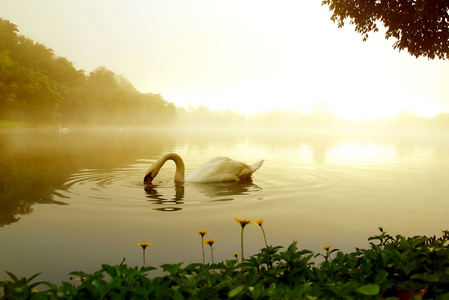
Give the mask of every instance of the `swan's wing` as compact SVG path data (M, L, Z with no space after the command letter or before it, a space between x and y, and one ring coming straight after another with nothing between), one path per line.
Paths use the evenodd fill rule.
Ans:
M225 166L232 160L227 157L214 157L209 160L200 166L187 176L186 181L195 182L213 182L228 181L232 181L236 179L232 178L229 178L229 171Z
M213 160L207 162L199 167L190 174L186 179L186 181L195 182L215 182L232 181L239 180L235 173L232 167L232 163L229 165L229 161L217 160Z
M186 179L186 181L193 182L216 182L235 181L239 180L239 176L242 171L242 169L249 166L246 165L226 157L215 157L210 160L199 167L190 174Z
M261 160L251 165L251 168L253 171L254 172L261 167L264 161L265 160Z
M221 182L230 181L247 180L251 178L251 174L260 167L263 161L258 162L251 166L245 163L239 162L226 157L215 157L210 160L202 165L197 169L192 172L186 179L186 181L195 182Z
M242 171L238 178L241 180L251 180L252 173L253 173L263 165L264 160L261 160L251 165L244 164L246 167L242 169Z

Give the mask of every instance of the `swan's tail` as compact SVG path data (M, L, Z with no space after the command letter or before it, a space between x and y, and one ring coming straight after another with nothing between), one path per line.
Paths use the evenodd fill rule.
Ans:
M261 167L264 161L265 160L261 160L251 165L251 167L253 171L254 172Z

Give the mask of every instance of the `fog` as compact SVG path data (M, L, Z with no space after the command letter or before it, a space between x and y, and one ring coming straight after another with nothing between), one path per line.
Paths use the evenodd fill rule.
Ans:
M441 112L434 117L421 117L418 112L425 114L425 110L420 110L413 106L413 101L407 102L410 110L399 111L396 115L387 119L379 119L379 115L385 115L394 107L394 103L408 101L407 94L391 94L381 99L374 99L368 91L358 96L359 102L352 105L337 100L342 94L326 97L321 101L319 95L310 95L294 96L282 94L271 97L269 100L256 96L265 90L263 85L252 92L244 91L235 93L231 96L223 94L209 97L207 104L182 106L173 99L165 99L165 95L157 93L141 93L124 75L115 73L103 65L88 73L84 69L75 69L75 64L66 58L56 55L52 49L42 44L20 34L17 25L7 20L0 19L0 31L5 38L0 41L0 64L2 68L2 88L0 96L0 127L12 127L16 125L30 127L51 126L56 127L60 124L64 127L115 127L119 128L156 127L174 127L244 129L249 128L307 130L374 130L378 132L396 130L419 130L430 129L445 130L449 128L448 114ZM239 103L241 107L248 107L248 114L243 114L230 109L224 110L212 109L218 102L224 106L230 103ZM278 104L287 101L297 107L309 107L307 113L302 110L282 110ZM347 83L344 94L350 94L359 88L351 83ZM273 109L260 111L260 107L266 107L268 102ZM195 103L201 98L192 98L190 103ZM341 116L350 116L353 120L346 120ZM390 105L378 106L380 102ZM365 120L361 116L371 116Z
M393 118L370 120L361 119L357 120L345 120L333 114L325 109L315 110L307 114L303 114L297 111L288 111L274 110L256 114L246 115L239 114L230 110L211 110L204 105L193 107L192 105L188 110L184 108L177 108L177 114L172 123L166 125L174 127L198 129L209 128L237 129L241 130L250 129L276 130L277 129L299 131L309 131L336 132L334 131L358 132L366 134L378 134L395 132L399 133L403 132L416 133L431 131L445 131L449 130L449 113L445 113L441 112L434 117L423 117L411 112L401 111Z

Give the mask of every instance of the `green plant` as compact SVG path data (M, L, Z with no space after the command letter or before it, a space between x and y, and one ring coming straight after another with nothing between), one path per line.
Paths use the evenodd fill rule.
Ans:
M335 255L329 256L321 262L311 260L313 258L327 255L316 255L311 250L299 249L296 241L286 248L268 246L243 261L243 267L238 260L232 259L219 263L206 264L196 263L184 266L180 263L160 265L166 273L162 276L152 277L150 271L156 269L152 267L143 268L131 267L122 264L116 266L102 265L101 269L91 274L79 271L70 273L78 280L57 285L47 282L31 283L38 275L21 279L8 272L10 279L0 283L0 290L3 289L3 299L201 299L221 299L225 298L244 299L373 299L393 297L408 299L416 298L449 299L449 250L447 246L449 236L447 232L440 238L417 236L407 238L401 235L391 236L382 230L379 236L369 237L370 245L369 249L358 249L350 253L334 251ZM326 251L332 252L330 247Z
M6 272L12 280L8 281L0 282L0 288L4 287L3 288L3 299L24 299L31 298L37 294L37 290L34 288L44 282L31 283L40 273L35 274L29 278L22 278L20 279L10 272Z

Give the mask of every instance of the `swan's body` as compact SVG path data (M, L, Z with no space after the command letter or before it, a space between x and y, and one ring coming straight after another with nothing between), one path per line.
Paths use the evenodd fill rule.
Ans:
M201 182L205 183L210 182L219 182L240 181L251 180L251 176L257 169L261 167L263 160L257 162L251 165L233 160L227 157L215 157L205 163L195 170L186 178L184 178L185 168L182 158L177 153L168 153L163 156L153 163L146 173L144 180L145 183L150 184L167 160L173 160L176 165L176 170L174 178L174 181L181 183L185 181L190 182Z

